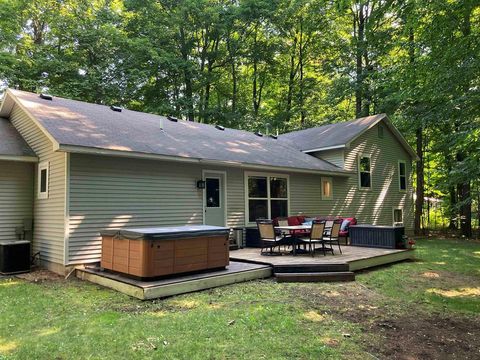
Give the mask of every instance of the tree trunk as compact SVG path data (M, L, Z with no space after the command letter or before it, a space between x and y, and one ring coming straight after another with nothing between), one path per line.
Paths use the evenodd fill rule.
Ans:
M235 59L232 59L231 67L232 79L232 99L231 110L234 115L236 113L237 101L237 91L238 93L237 86L237 75L236 68Z
M460 225L462 236L468 238L472 238L472 226L471 191L471 186L470 179L467 178L463 181L457 187L460 205ZM466 7L463 17L462 28L462 34L467 38L471 33L471 23L470 18L474 8L471 1L470 6ZM468 155L463 152L459 152L457 155L457 162L463 162ZM464 86L464 90L467 94L471 81L468 81Z
M300 80L299 78L300 84L300 111L301 117L300 122L303 129L306 121L306 113L304 103L304 53L303 30L303 19L301 19L300 29L300 33L299 56L299 70Z
M422 233L421 224L422 215L424 199L424 168L423 145L423 127L419 126L416 131L416 152L419 158L416 164L416 202L415 206L414 227L414 231L416 235L420 235Z
M362 108L363 86L363 65L362 56L364 52L364 36L365 22L364 9L364 5L365 4L361 3L359 9L354 17L354 32L356 32L356 86L355 90L356 108L356 118L362 117Z
M295 61L296 56L297 38L295 33L294 38L292 49L292 53L290 57L290 65L289 78L287 94L286 109L286 117L284 121L289 122L291 118L291 113L293 96L294 84L295 77L297 71Z
M450 219L449 220L449 224L448 228L451 230L456 230L458 229L457 216L456 210L457 198L456 191L454 186L453 186L449 188L450 198L450 210L449 215Z
M193 97L192 76L189 64L188 57L188 51L186 42L185 33L183 27L180 27L180 49L183 61L184 61L183 67L183 71L185 88L185 93L187 112L187 116L189 121L194 121Z
M232 79L232 89L231 106L231 110L232 114L236 114L237 100L237 91L238 93L237 86L237 81L236 58L236 53L232 47L231 40L230 36L228 36L226 42L230 60L230 68Z
M460 227L462 236L468 238L472 238L472 226L471 222L472 218L471 203L471 186L470 181L467 180L457 185L458 198L460 205ZM465 157L463 153L457 153L457 161L461 162L465 160Z

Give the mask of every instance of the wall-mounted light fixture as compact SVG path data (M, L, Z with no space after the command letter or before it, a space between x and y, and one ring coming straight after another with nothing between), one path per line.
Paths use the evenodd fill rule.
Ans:
M206 183L204 180L198 180L196 184L197 185L197 189L205 189Z

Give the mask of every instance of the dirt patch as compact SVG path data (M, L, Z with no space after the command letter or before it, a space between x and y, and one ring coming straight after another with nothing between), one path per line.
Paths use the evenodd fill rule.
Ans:
M28 273L16 275L16 277L27 281L35 283L54 282L61 282L66 281L64 277L62 276L47 270L43 269L38 269Z
M480 317L445 314L428 314L416 310L406 314L401 301L392 301L359 283L350 283L346 284L330 284L326 286L305 286L295 289L295 296L306 302L306 306L319 314L329 315L335 319L346 320L359 326L363 333L353 340L361 343L367 352L381 359L400 359L404 360L419 359L480 359Z
M370 333L375 333L383 339L380 344L370 344L369 351L382 358L390 359L480 359L480 319L475 319L457 316L453 317L439 314L433 315L412 314L407 316L376 321L366 329Z
M420 275L427 278L438 278L441 276L437 273L439 272L428 271L430 272L425 272Z

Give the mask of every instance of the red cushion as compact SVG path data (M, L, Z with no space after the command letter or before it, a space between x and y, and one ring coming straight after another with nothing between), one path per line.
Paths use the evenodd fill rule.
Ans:
M288 220L288 225L291 226L296 226L302 224L299 221L298 217L294 216L290 216L289 218L288 216L287 222Z

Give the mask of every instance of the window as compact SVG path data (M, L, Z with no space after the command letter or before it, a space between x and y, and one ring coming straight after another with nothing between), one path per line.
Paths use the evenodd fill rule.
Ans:
M403 225L403 210L400 208L394 208L393 211L393 225L395 226L399 226Z
M258 218L272 218L288 216L288 176L261 175L253 174L246 174L247 182L246 194L248 199L248 222L251 223L255 222Z
M378 138L384 138L384 127L382 125L378 125Z
M406 165L406 162L402 160L401 159L398 163L399 186L399 190L402 191L406 191L407 185Z
M371 184L371 159L369 155L360 155L359 158L358 162L359 166L359 185L360 189L370 189L372 185Z
M321 177L321 186L322 196L322 200L327 200L332 199L333 195L333 185L332 178Z
M38 165L38 185L37 198L40 199L47 199L48 197L49 174L49 162L43 162Z
M206 178L206 206L210 208L217 208L221 207L220 200L220 178Z

